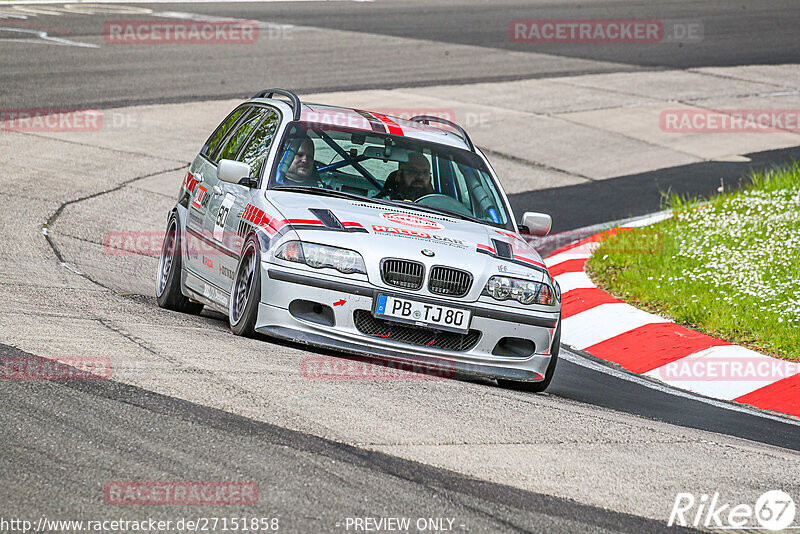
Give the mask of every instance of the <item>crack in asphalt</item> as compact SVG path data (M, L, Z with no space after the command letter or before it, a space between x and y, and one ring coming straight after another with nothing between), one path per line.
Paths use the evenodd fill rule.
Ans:
M52 249L58 260L62 265L66 263L60 251L47 231L55 222L67 206L98 197L121 189L137 181L167 173L181 170L189 167L188 162L179 166L151 173L126 180L113 187L81 197L64 202L56 210L46 221L42 227L42 231L45 238ZM83 277L97 285L113 292L111 288L83 273L78 273ZM101 147L92 147L95 148L103 148Z

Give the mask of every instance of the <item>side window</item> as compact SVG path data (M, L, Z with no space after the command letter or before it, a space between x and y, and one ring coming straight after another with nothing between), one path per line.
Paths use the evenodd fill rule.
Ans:
M261 168L266 157L280 121L278 113L269 110L269 113L259 125L258 125L239 156L238 160L248 164L251 168L250 178L256 180L260 174Z
M213 158L215 162L224 159L235 159L241 148L249 136L260 121L270 110L263 108L257 108L243 120L229 139L227 143L221 151L218 156Z
M249 108L245 107L241 107L230 114L223 123L219 125L217 129L208 140L201 153L215 161L212 156L216 153L232 128L236 122Z

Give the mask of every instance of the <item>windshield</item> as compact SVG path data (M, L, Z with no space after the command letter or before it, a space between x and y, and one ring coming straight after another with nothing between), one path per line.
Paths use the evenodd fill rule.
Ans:
M334 126L295 122L289 126L276 166L270 178L269 187L312 187L328 189L360 197L380 199L411 208L415 206L428 211L433 210L505 228L513 228L500 193L482 159L476 154L462 149L384 134L340 129Z

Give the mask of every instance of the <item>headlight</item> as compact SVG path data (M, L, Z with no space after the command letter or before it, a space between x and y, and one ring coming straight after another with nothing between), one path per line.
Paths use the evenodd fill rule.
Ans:
M504 276L494 276L489 279L485 288L484 293L497 300L504 300L513 299L525 305L535 304L551 306L555 304L555 298L553 289L547 284L527 280L512 278Z
M345 274L361 273L366 275L366 269L364 261L361 255L355 251L331 246L295 241L289 241L280 247L275 256L281 259L305 264L316 269L327 268L335 269Z

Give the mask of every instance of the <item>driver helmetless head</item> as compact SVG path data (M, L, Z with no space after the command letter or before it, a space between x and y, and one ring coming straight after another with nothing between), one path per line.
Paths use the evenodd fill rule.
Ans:
M309 184L316 181L314 158L315 149L313 141L310 138L304 137L286 173L286 179L293 183L302 184Z
M434 193L434 191L431 181L430 164L427 158L421 153L412 152L408 154L408 161L399 164L397 178L397 191L403 200L409 200L414 201L423 196Z

